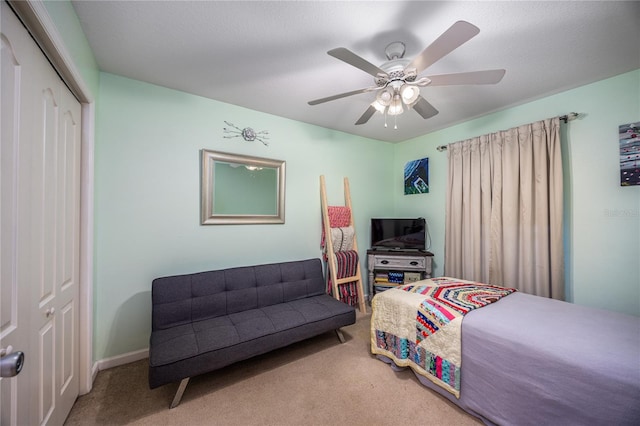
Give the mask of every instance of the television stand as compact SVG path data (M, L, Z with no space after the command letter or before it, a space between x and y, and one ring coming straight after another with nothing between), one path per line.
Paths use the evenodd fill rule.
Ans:
M400 285L424 279L431 278L432 270L432 260L433 254L427 251L405 250L391 250L369 249L367 253L368 282L369 290L369 302L375 294Z

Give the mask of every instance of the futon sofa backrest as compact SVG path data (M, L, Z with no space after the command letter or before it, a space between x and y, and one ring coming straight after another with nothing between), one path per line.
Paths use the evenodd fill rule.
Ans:
M204 320L234 313L281 303L325 293L325 283L320 259L309 259L298 261L233 268L221 270L158 278L152 281L152 329L157 330Z

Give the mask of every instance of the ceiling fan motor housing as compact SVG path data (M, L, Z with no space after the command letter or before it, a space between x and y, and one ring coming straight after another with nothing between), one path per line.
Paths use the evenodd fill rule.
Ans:
M385 85L394 81L414 81L416 77L415 71L412 73L405 69L411 60L406 59L394 59L384 63L380 67L387 75L385 76L380 74L374 78L375 84L379 87L385 86Z

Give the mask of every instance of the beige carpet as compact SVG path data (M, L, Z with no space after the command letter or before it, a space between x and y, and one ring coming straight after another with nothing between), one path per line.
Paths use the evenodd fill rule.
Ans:
M421 385L409 369L397 373L370 354L369 333L370 315L358 315L357 324L343 329L347 343L341 344L333 332L233 365L212 373L192 378L178 407L169 411L168 407L178 385L171 384L150 391L147 384L147 359L100 372L97 377L92 392L78 398L67 420L66 425L121 424L153 425L479 425L480 421L467 414L445 399Z

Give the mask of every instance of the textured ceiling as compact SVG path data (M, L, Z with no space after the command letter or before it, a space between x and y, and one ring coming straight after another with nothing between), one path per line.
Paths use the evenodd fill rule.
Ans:
M267 113L371 138L392 142L402 141L489 113L640 68L640 2L601 1L469 2L395 1L344 2L336 1L75 1L73 5L101 70ZM406 58L413 58L457 20L465 20L480 28L479 34L419 75L429 75L501 68L508 70L498 85L424 87L420 92L440 113L426 120L411 110L397 117L398 129L384 128L384 117L377 113L365 125L353 125L374 99L374 93L361 94L310 107L308 101L373 85L373 78L364 72L328 55L327 50L343 46L377 66L386 61L384 47L392 41L401 41L406 44Z

